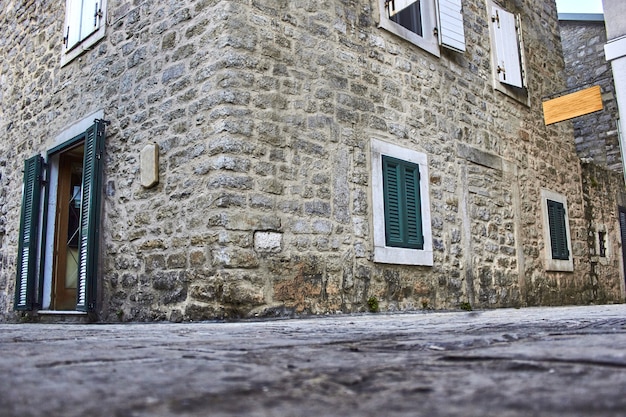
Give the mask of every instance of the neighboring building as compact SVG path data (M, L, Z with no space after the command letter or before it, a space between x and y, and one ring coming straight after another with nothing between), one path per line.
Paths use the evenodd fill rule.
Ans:
M615 89L619 112L619 116L618 125L620 146L622 150L622 158L624 165L623 175L626 180L626 131L626 21L623 14L626 13L626 5L623 1L615 0L603 0L603 8L606 18L607 43L605 47L606 60L610 62L614 78ZM621 241L626 243L626 199L622 199L619 208L619 220L621 232ZM626 260L626 245L622 244L622 259ZM623 262L623 267L626 271L626 261Z
M605 276L596 274L589 250L590 216L615 201L615 184L598 179L596 199L585 198L584 173L575 150L571 122L543 125L542 98L566 89L555 1L471 0L398 0L293 0L184 0L168 3L115 1L13 1L0 3L0 313L6 320L83 311L93 320L201 320L213 318L366 311L368 298L376 297L382 310L459 307L468 303L476 308L615 302L625 299L619 232L606 227Z
M623 168L617 126L618 112L612 73L610 64L605 61L604 46L606 42L606 32L603 14L559 14L560 31L564 54L567 89L577 90L596 85L601 87L604 109L572 120L577 152L580 157L588 161L614 171L623 172Z
M624 131L626 116L626 21L623 13L626 12L626 5L623 1L617 0L603 0L603 7L605 12L606 20L607 43L605 47L606 60L610 63L614 77L615 88L619 110L620 130L620 138L622 149L626 149L626 143L624 140Z
M600 289L595 283L603 279L611 281L621 280L620 276L624 276L624 248L621 244L626 238L626 199L624 183L622 156L620 145L618 123L619 117L612 70L605 57L604 48L606 41L606 32L603 14L559 14L561 36L563 48L567 86L571 92L593 86L601 86L603 110L572 119L577 153L582 159L583 176L582 178L586 217L588 221L588 247L590 271L590 281L594 283L594 291ZM618 221L622 218L622 224Z

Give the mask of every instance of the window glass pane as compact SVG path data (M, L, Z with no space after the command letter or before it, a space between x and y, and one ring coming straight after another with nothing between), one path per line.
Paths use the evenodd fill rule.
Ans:
M421 9L421 2L417 1L389 19L393 21L398 24L415 33L420 36L423 36L422 14Z

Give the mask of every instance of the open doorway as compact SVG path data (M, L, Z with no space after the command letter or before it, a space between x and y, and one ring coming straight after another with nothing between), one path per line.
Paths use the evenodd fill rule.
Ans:
M80 212L81 207L84 146L80 145L59 155L58 162L58 173L55 214L54 247L52 279L51 310L76 310L79 262Z
M25 161L24 177L16 285L15 310L92 311L96 308L96 298L98 267L98 253L102 176L102 163L105 137L104 132L105 122L101 119L86 119L68 130L74 135L48 151L45 159L37 154Z

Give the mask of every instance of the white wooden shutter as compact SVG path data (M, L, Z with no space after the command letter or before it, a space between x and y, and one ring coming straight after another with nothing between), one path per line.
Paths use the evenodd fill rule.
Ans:
M438 0L439 38L440 45L462 52L466 50L465 45L465 39L463 23L462 5L460 0Z
M101 16L101 0L67 0L66 5L67 9L66 12L65 43L66 49L70 49L94 32L98 30L100 26Z
M66 5L67 10L66 11L65 40L65 45L66 49L69 49L76 45L81 39L81 35L82 7L82 0L67 0Z
M400 12L419 0L390 0L386 1L388 9L389 17L391 17Z
M499 81L519 88L523 87L520 55L516 24L516 20L514 14L502 9L495 5L492 5L492 11L491 22L494 34L496 62Z
M86 38L89 35L98 29L100 22L100 18L98 17L99 5L99 0L83 0L83 4L81 18L81 40Z

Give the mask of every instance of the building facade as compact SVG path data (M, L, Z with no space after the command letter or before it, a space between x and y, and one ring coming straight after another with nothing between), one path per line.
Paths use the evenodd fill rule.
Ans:
M626 36L626 23L621 19L622 13L626 12L626 7L623 3L616 0L603 0L603 7L605 11L606 21L607 42L604 48L606 60L611 66L614 77L614 82L616 93L616 99L618 103L619 117L618 127L620 132L619 136L622 149L626 149L626 142L624 142L624 120L626 120L626 76L624 75L626 67L626 41L624 40ZM626 170L624 173L626 179Z
M604 47L606 43L606 32L603 14L559 14L560 30L565 63L565 72L567 88L574 90L596 85L601 87L604 109L572 120L577 151L579 156L585 160L604 167L612 171L623 172L623 167L619 142L617 122L619 118L612 71L610 63L606 62Z
M626 236L626 196L624 196L623 155L618 124L619 116L612 66L606 61L605 48L607 37L603 14L559 14L561 36L564 56L566 80L568 91L575 91L594 86L600 86L603 109L572 120L577 153L582 162L582 177L584 202L588 226L588 246L590 273L593 291L600 289L595 283L602 279L617 282L623 266L624 246L612 246L618 252L611 253L609 247L611 241L623 241Z
M373 0L272 0L100 1L10 1L0 4L2 53L0 97L0 313L8 320L64 313L84 314L97 321L184 320L365 311L375 303L384 311L471 307L476 308L616 302L624 301L624 283L618 230L606 228L607 276L593 275L589 238L592 211L584 194L583 170L575 148L571 122L544 126L541 99L566 88L557 14L553 1L425 0L421 2ZM601 208L611 199L599 191L592 204Z

